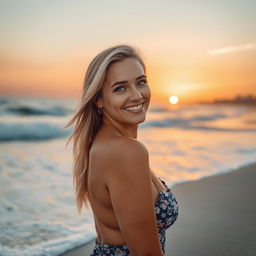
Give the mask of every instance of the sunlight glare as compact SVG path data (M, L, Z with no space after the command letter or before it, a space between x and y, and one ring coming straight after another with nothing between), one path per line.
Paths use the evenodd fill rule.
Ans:
M173 95L169 97L169 102L172 104L177 104L179 102L179 98L177 96Z

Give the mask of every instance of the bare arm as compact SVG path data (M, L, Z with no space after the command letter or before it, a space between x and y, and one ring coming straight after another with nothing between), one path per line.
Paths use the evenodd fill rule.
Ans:
M128 246L132 256L163 256L157 230L157 224L155 212L153 196L151 188L151 177L148 153L147 149L139 142L135 140L129 140L118 143L111 151L110 157L108 159L108 167L109 173L107 183L113 208L121 231Z

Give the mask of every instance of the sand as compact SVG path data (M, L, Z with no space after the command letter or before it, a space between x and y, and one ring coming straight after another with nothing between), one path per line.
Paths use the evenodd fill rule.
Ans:
M166 252L166 256L235 256L256 256L256 170L256 163L254 163L226 173L204 178L199 180L177 184L171 187L172 190L178 200L180 212L178 219L174 225L167 230ZM93 240L85 245L62 254L62 256L89 256L93 249L95 241Z

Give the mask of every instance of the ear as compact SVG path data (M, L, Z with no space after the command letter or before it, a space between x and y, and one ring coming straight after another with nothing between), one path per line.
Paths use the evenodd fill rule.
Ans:
M98 98L95 102L96 107L98 108L102 108L103 107L102 100L101 98Z

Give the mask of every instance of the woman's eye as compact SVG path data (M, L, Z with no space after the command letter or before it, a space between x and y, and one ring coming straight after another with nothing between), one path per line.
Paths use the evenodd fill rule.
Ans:
M142 80L137 83L140 85L145 85L146 84L146 80Z
M124 89L126 89L122 86L120 86L118 87L114 90L114 92L118 91L122 91L124 90L119 90L123 88Z

